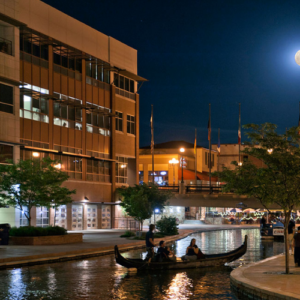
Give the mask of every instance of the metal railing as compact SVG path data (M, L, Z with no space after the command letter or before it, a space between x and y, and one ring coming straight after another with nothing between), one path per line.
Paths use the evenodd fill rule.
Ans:
M9 55L12 55L12 41L8 40L4 38L0 37L0 52L5 53Z
M217 186L211 185L213 186L205 185L189 185L185 187L186 189L186 193L197 193L206 192L213 193L217 193L221 192L222 187L221 186Z
M171 185L169 186L158 186L158 189L161 190L166 190L174 192L179 192L179 186L177 185Z
M114 228L117 229L127 229L131 231L134 230L139 230L139 222L130 218L118 217L116 217L114 221Z

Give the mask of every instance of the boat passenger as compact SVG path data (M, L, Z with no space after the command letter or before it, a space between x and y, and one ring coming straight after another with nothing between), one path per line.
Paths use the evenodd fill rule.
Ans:
M298 228L298 232L294 234L293 247L294 245L294 257L295 267L300 267L300 225Z
M157 259L160 260L164 261L165 260L171 260L176 261L176 258L173 252L171 251L170 251L169 247L167 247L166 248L165 243L163 240L159 242L160 247L158 248L157 255Z
M155 225L151 224L150 223L149 230L146 234L146 247L147 253L146 260L150 262L151 260L154 256L154 249L155 245L154 240L154 234L153 232L155 228Z
M198 254L203 253L201 252L196 244L196 239L192 239L189 246L187 247L186 252L186 256L185 254L182 258L182 260L186 260L190 261L193 260L197 260L198 257ZM200 253L198 252L200 251Z
M265 215L263 215L260 221L260 223L262 226L262 228L266 227L266 219Z

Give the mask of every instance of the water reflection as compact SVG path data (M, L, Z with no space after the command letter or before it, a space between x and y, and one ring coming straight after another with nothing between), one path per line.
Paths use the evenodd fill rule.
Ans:
M130 273L127 269L115 264L113 255L76 261L37 266L0 271L0 299L112 299L231 299L235 299L230 290L230 273L232 269L244 264L260 260L283 252L283 242L261 241L258 228L249 230L235 230L215 231L198 233L176 242L171 245L177 256L185 255L185 249L189 245L191 238L195 238L197 244L203 252L209 254L227 252L239 247L243 243L245 234L249 236L248 251L241 259L231 263L227 266L219 268L180 270L173 270L157 272ZM124 256L135 258L143 257L144 253L140 249L124 253Z

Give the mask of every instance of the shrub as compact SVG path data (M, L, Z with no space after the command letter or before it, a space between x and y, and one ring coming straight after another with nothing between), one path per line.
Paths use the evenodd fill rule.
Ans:
M178 229L176 219L175 217L167 217L163 216L160 220L156 222L156 227L160 232L161 233L167 235L174 235L178 234Z
M12 227L10 230L9 235L12 236L20 237L39 236L48 236L59 235L63 235L67 234L67 230L65 228L57 226L50 226L42 228L43 227L24 226L26 227L22 227L16 228L18 227Z
M127 230L124 234L119 237L130 237L135 236L135 233L131 231Z

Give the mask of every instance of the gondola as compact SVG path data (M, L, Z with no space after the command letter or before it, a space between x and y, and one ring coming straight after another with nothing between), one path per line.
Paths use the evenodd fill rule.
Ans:
M116 262L120 265L125 267L129 269L131 268L135 268L138 270L161 270L168 269L166 270L175 269L203 268L208 267L222 266L225 264L233 261L239 258L245 254L247 250L247 236L246 234L244 244L238 248L230 252L226 253L209 255L205 255L205 258L194 261L183 261L179 260L175 262L176 261L152 262L148 263L147 261L140 259L128 259L123 257L120 253L117 244L115 247L115 256Z

